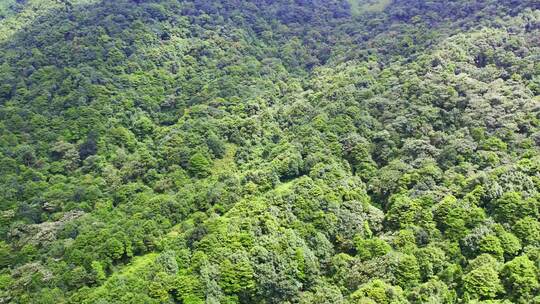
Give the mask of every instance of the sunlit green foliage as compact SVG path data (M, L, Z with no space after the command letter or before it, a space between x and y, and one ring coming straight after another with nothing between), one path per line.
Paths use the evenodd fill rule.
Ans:
M7 0L0 3L0 303L363 303L540 303L540 148L540 69L539 62L540 12L536 1L344 1L118 0Z

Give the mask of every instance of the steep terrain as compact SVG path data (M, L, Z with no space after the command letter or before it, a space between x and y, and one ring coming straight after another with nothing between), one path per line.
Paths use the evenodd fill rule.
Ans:
M540 5L535 1L359 1L117 0L0 1L0 303L540 303Z

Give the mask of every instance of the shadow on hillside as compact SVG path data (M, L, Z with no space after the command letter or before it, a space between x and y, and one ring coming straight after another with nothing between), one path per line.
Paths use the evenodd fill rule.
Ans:
M43 9L44 11L34 12L34 16L27 12L23 12L17 17L20 24L14 24L15 27L24 25L0 44L0 49L6 49L10 52L0 59L0 63L16 64L26 78L34 71L44 66L52 65L63 68L96 61L105 61L118 54L113 54L112 49L117 48L127 57L136 51L136 41L130 31L142 26L156 23L163 13L158 10L152 11L152 5L134 3L140 1L99 1L92 3L75 5L61 4L46 8L43 4L31 9ZM156 35L162 35L156 27Z

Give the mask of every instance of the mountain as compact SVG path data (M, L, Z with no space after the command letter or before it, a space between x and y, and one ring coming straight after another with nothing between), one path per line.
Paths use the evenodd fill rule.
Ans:
M0 303L326 303L330 304L407 303L540 303L540 5L538 1L452 0L251 0L2 0L0 8Z

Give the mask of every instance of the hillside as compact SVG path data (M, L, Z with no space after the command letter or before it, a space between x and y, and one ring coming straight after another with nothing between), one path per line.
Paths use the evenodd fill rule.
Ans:
M0 303L339 303L343 304L400 303L540 303L540 6L537 1L301 0L148 0L0 0Z

